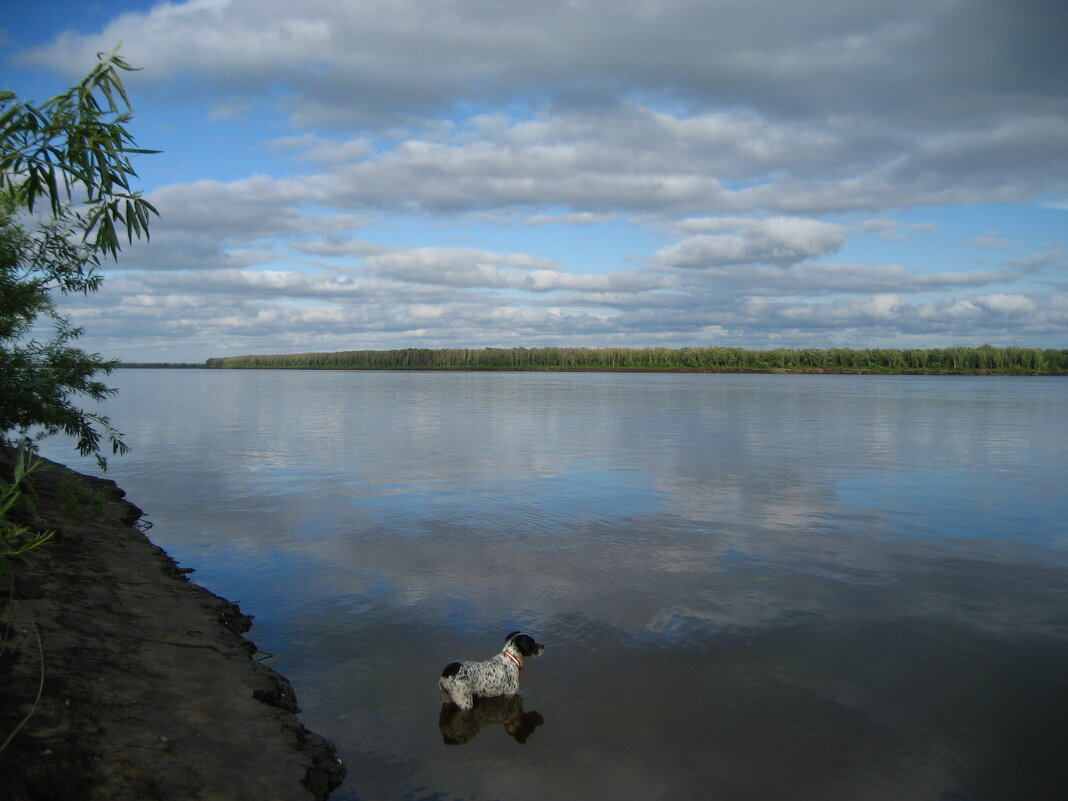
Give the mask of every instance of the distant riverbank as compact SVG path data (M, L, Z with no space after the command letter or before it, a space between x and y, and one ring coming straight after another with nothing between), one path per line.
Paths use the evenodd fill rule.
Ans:
M761 351L719 347L697 348L509 348L365 350L318 353L232 356L208 359L203 366L216 369L407 370L597 371L680 372L879 374L1046 375L1068 375L1068 350L986 346L932 349L779 349Z

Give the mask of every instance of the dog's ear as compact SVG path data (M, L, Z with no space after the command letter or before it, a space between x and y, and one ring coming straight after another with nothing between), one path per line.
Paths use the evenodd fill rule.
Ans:
M514 631L512 632L506 636L506 641L505 639L506 644L512 640L515 637L521 633L518 631Z

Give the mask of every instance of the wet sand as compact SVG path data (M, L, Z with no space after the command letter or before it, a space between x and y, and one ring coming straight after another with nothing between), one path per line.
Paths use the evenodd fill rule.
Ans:
M277 801L323 799L341 782L345 772L331 743L301 725L293 689L285 678L258 660L256 646L243 636L252 623L234 604L196 585L136 525L142 514L113 482L80 475L48 461L50 468L33 476L39 519L33 525L57 531L54 541L11 564L0 585L0 744L31 714L0 755L0 797L6 801L188 800L192 799ZM10 479L13 452L0 448L0 475Z

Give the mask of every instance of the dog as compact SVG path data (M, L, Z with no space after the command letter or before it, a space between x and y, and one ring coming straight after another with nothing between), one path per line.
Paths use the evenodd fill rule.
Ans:
M544 646L538 643L530 636L517 631L508 634L502 652L488 660L480 662L466 661L452 662L445 667L439 680L439 686L443 702L452 702L462 710L471 710L474 697L491 697L514 695L518 692L520 674L523 669L522 659L539 656L544 652Z

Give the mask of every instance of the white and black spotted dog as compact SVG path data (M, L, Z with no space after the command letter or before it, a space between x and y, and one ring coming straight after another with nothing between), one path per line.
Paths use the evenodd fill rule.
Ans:
M508 695L515 695L518 691L520 674L523 669L523 659L541 655L545 648L528 635L518 632L513 632L507 636L502 652L488 660L480 662L466 661L452 662L443 670L439 683L443 702L451 701L462 710L472 709L474 697L492 697Z

